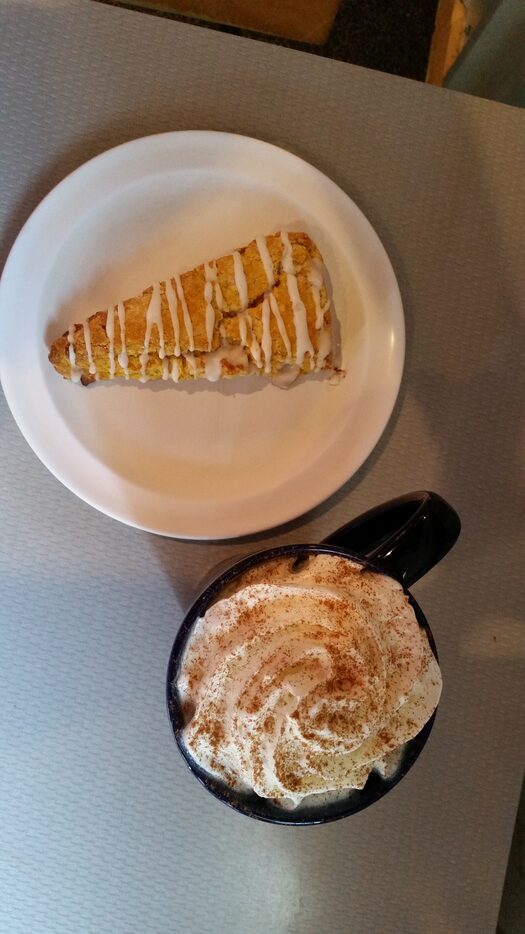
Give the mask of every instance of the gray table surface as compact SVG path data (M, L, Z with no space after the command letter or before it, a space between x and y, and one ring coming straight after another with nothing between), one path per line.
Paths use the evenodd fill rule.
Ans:
M320 58L81 0L3 0L0 6L1 248L4 259L21 225L44 194L68 172L106 148L149 132L191 128L230 130L270 140L306 158L340 184L367 213L392 258L404 297L408 345L405 377L393 417L379 445L355 477L333 499L289 526L245 542L180 543L126 528L92 510L59 485L32 454L1 400L0 443L0 799L0 931L4 934L141 934L157 932L348 932L355 934L488 934L494 931L522 774L523 718L523 641L519 621L521 529L519 401L523 390L520 303L525 292L523 167L525 116L521 111ZM257 824L220 806L191 779L174 748L164 706L164 669L174 634L202 576L217 562L262 543L318 539L362 509L403 491L434 487L458 507L464 532L455 552L414 588L439 641L445 688L439 716L426 752L396 791L365 813L323 828L293 830Z

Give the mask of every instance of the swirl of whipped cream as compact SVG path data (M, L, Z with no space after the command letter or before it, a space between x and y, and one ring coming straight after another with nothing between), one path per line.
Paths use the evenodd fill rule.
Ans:
M259 566L245 574L232 593L226 594L196 622L183 655L177 685L187 718L183 741L194 760L231 787L252 789L263 798L290 799L296 806L307 795L363 787L373 767L384 771L389 755L421 730L436 708L441 690L441 674L431 648L400 585L389 577L370 572L348 559L322 554L312 556L296 571L291 558L277 559Z

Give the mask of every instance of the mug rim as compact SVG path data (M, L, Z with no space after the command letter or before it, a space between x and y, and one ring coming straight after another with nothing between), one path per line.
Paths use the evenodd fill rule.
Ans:
M400 585L414 611L418 624L426 632L432 652L438 662L438 654L434 638L425 615L407 588L397 579L373 562L342 547L323 543L293 543L275 546L243 556L212 580L197 597L185 614L174 640L169 657L166 682L167 711L176 745L189 770L202 786L219 801L241 814L268 823L289 826L313 826L332 822L359 812L382 798L402 780L418 759L431 733L437 713L437 707L417 735L405 743L402 758L394 774L385 780L377 771L372 770L363 789L350 790L348 796L325 805L311 805L301 814L302 804L295 809L287 810L252 792L236 791L198 765L185 746L182 739L184 724L176 684L183 653L196 620L202 617L216 596L238 577L251 568L266 561L299 553L335 555L352 561L371 571L393 579Z

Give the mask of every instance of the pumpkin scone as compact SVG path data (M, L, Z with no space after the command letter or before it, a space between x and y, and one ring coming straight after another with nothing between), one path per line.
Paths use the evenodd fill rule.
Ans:
M94 314L82 324L74 324L51 345L49 359L57 372L65 378L86 385L95 381L122 378L142 381L169 379L175 381L203 378L212 381L254 372L271 377L286 376L291 380L295 375L334 369L332 354L332 318L323 262L317 246L305 232L283 232L256 238L242 249L150 286L140 295L127 299Z

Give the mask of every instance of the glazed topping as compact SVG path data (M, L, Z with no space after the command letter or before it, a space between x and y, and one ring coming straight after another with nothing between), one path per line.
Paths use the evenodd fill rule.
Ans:
M174 348L175 356L179 357L181 353L180 336L180 329L177 310L177 299L172 284L171 280L167 280L165 284L165 289L174 335Z
M274 269L273 264L267 245L265 237L256 237L256 243L267 280L267 289L271 289L275 282Z
M215 382L221 378L222 372L222 350L220 349L206 355L205 360L205 376L208 381Z
M183 356L186 362L190 373L193 378L197 378L198 374L197 365L195 356L191 353L188 353Z
M281 338L285 346L287 357L287 362L291 361L291 343L281 315L278 303L272 292L269 296L270 307L272 312L275 317Z
M79 382L82 375L82 370L76 365L76 355L74 346L75 326L73 325L69 327L68 334L68 355L70 366L70 377L73 382Z
M262 308L262 341L261 346L264 358L264 367L265 373L271 373L272 348L272 342L270 328L270 304L267 296L265 296Z
M254 361L257 368L260 369L262 368L262 358L261 347L259 344L250 319L249 317L250 325L251 335L249 347L250 354Z
M237 315L241 345L248 348L251 357L254 362L257 369L261 369L263 365L261 347L258 342L253 327L252 319L248 311L244 311Z
M237 345L234 345L220 348L205 355L204 359L205 369L205 376L208 381L215 382L221 378L223 366L234 368L243 372L246 372L248 368L248 359L245 350Z
M294 267L292 250L288 234L282 230L281 235L283 246L282 264L286 277L286 283L293 310L293 315L296 338L296 363L302 367L306 353L310 354L310 368L314 367L314 350L309 335L306 309L300 296Z
M171 364L171 378L175 383L179 382L180 374L180 369L179 358L173 356Z
M244 347L248 345L248 332L249 330L251 335L251 318L247 312L242 312L237 315L238 320L240 337L241 343Z
M115 311L114 306L110 306L107 311L106 326L106 332L109 342L109 347L108 351L109 357L109 374L110 378L113 378L115 374L115 357L114 338L115 334L114 327L114 313Z
M120 301L117 305L117 311L119 323L121 346L121 350L118 356L118 362L124 373L127 380L129 377L129 362L126 344L125 310L124 304Z
M92 352L91 337L89 321L84 321L83 328L84 338L88 360L88 368L90 375L94 375L96 380L98 379L98 375Z
M191 755L204 769L233 787L250 788L264 798L290 799L297 805L306 795L363 787L372 768L383 769L390 754L419 732L435 710L441 692L441 675L430 646L400 585L391 578L369 572L348 559L330 555L314 555L295 571L292 558L277 559L248 571L235 590L218 601L195 624L183 656L177 685L188 720L183 739Z
M224 301L221 288L219 282L215 281L214 285L215 297L216 304L219 311L222 311L224 306Z
M213 282L216 277L216 271L208 264L204 263L205 277L204 297L206 305L206 320L207 350L211 351L212 347L215 322L215 312L212 303L214 291L213 288Z
M300 368L295 365L285 365L273 376L272 383L282 389L287 389L296 381L300 374Z
M308 278L311 289L316 311L316 319L315 326L318 331L323 327L325 312L328 310L330 303L328 299L323 307L321 306L320 291L324 284L324 265L319 258L313 258L309 271Z
M315 362L315 370L320 372L326 359L330 353L332 348L331 334L329 330L324 329L320 331L318 339L319 342L318 351Z
M249 302L248 287L241 256L239 252L235 251L232 255L233 256L235 284L239 296L240 310L243 311L247 308Z
M141 374L140 379L142 383L148 380L146 369L149 358L149 349L153 325L156 325L159 333L159 348L158 355L161 360L165 357L165 351L163 325L161 311L161 301L160 282L154 284L146 316L146 327L143 352L140 356L141 368Z
M180 276L176 275L175 274L174 279L176 286L178 299L182 306L184 323L188 338L189 351L193 352L195 350L192 324L185 297Z

